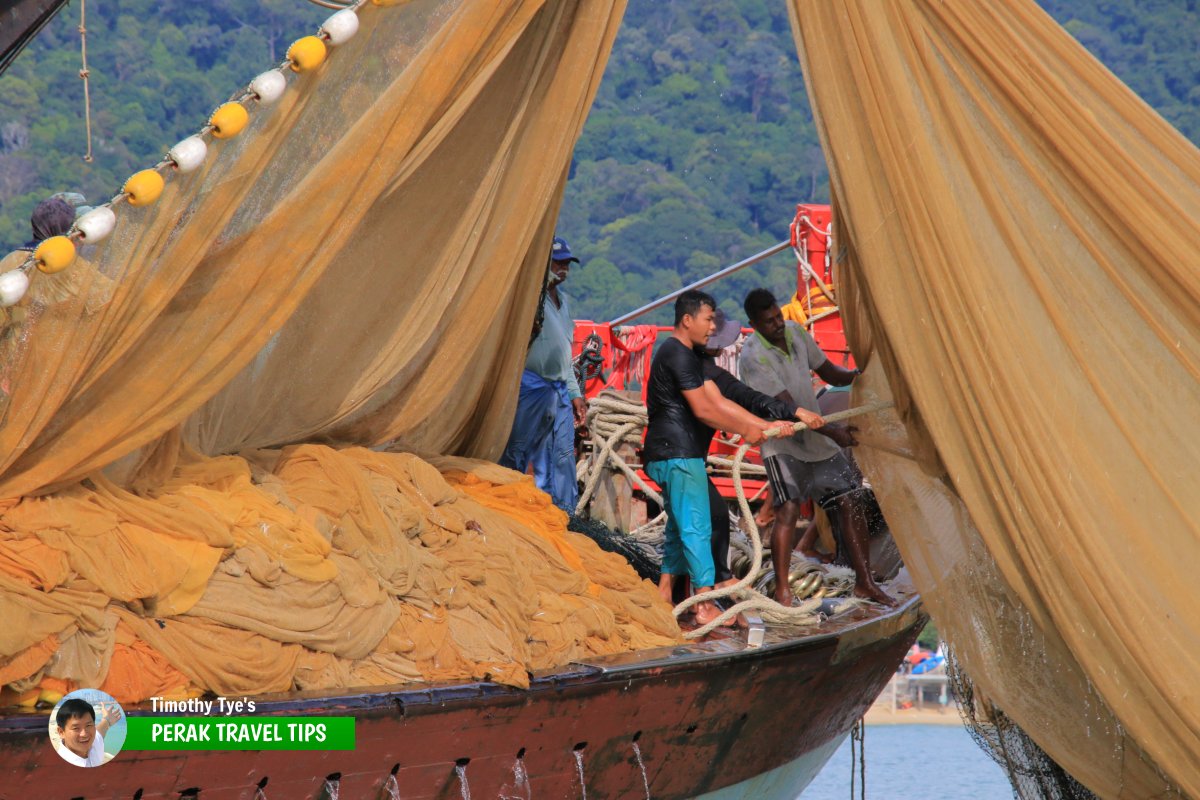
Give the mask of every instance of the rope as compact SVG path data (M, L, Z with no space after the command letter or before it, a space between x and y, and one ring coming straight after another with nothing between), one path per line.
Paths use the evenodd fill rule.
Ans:
M811 327L816 322L826 318L830 317L839 313L841 309L836 307L811 316L804 322L805 327Z
M821 604L821 592L793 607L783 606L752 586L761 571L764 551L760 532L751 512L742 480L743 472L763 468L743 463L750 446L742 442L731 461L718 457L709 457L720 466L729 464L742 518L746 521L750 542L750 569L735 584L695 595L683 601L673 610L676 617L697 603L737 595L746 597L711 622L683 635L690 639L700 638L744 611L757 609L767 621L783 624L810 624L817 621L816 612ZM615 452L622 443L640 444L643 430L648 423L648 411L642 404L607 390L590 401L586 419L593 446L593 455L590 470L584 461L579 464L577 475L586 482L574 513L581 515L592 497L606 466L611 464L662 508L664 500ZM824 417L828 424L894 407L891 401L883 401L864 405ZM646 532L662 525L666 517L665 510L654 519L630 533L631 539L643 540ZM838 583L845 583L843 575L831 576ZM772 439L779 434L771 430L767 436ZM788 580L788 575L776 576L776 580ZM806 429L803 424L795 424L795 430ZM846 603L861 602L850 597ZM732 543L740 549L744 547L741 543Z
M529 338L527 349L531 347L534 341L540 333L542 327L544 323L545 303L550 284L551 276L551 269L553 261L552 257L548 257L546 268L541 286L533 324Z
M865 800L866 796L865 783L865 723L864 718L860 718L851 729L851 757L850 794L851 800L855 800L855 768L857 765L859 772L859 782L860 800ZM857 756L856 753L856 742L857 744Z
M834 305L838 305L838 302L831 288L819 276L815 271L804 254L803 255L799 249L794 247L793 250L803 271L810 278L815 282L823 295Z
M587 337L578 357L574 358L573 367L579 388L582 392L591 380L604 377L603 370L604 363L603 350L603 343L599 335L593 332Z
M84 162L93 162L89 77L90 73L87 64L86 36L87 32L86 25L86 0L80 0L80 23L78 28L81 42L81 68L79 75L83 81L85 108L85 121L87 144L87 151L83 157Z
M592 467L576 507L576 515L582 514L593 494L606 465L612 464L661 507L663 503L661 495L655 491L622 459L616 455L616 449L621 443L641 444L641 432L648 423L648 412L641 403L627 400L614 393L605 391L590 401L586 417L586 422L594 450Z
M735 461L719 456L709 455L707 459L707 463L712 466L718 468L722 471L732 471ZM742 463L741 467L743 474L762 476L766 476L766 469L762 465Z
M745 611L758 610L766 620L783 624L809 624L816 621L815 610L820 607L821 600L817 597L794 607L786 607L752 588L751 584L761 569L763 548L760 532L749 507L741 478L742 462L750 446L743 442L734 457L732 476L742 516L746 523L752 545L752 557L750 571L735 584L694 595L688 598L675 607L674 614L678 617L682 612L699 603L737 595L748 595L748 598L732 606L706 625L684 634L685 638L692 639L700 638ZM892 401L880 401L823 417L828 424L894 407ZM804 425L798 423L793 427L797 430L806 429ZM772 430L767 437L775 438Z

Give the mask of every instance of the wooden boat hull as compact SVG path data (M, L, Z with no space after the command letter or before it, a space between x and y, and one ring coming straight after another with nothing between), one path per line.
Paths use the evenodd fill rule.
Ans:
M535 678L530 690L518 691L487 684L453 685L347 695L284 696L260 700L256 714L356 716L357 749L343 752L123 752L104 767L86 770L64 764L50 748L45 714L0 718L0 798L199 798L207 800L230 798L463 798L461 771L474 798L580 798L628 798L694 798L711 791L714 798L794 798L815 774L888 681L926 619L913 596L897 610L852 611L849 619L800 637L796 631L772 631L764 648L747 649L733 637L579 664Z

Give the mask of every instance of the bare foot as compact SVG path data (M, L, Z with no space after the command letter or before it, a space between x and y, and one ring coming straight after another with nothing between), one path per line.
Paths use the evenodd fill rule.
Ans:
M695 612L695 619L698 625L703 626L717 619L722 613L720 609L712 602L701 602L692 607ZM736 619L732 618L721 624L726 627L732 627L736 625Z
M801 554L808 558L816 560L823 564L832 563L834 559L833 555L820 552L814 549L800 549Z
M793 607L793 596L786 582L781 586L776 588L774 595L774 600L781 605L788 608Z
M739 579L735 578L732 578L725 581L722 581L715 584L715 588L720 589L726 588L734 585L738 583Z
M660 574L660 578L658 586L660 595L665 603L673 604L673 598L674 576L669 574Z
M882 590L878 585L872 581L865 584L861 582L857 583L853 591L854 596L872 601L888 607L894 607L898 605L898 601L893 598Z

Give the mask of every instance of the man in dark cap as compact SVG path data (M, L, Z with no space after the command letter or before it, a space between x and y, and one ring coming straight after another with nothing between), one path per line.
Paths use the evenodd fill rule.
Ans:
M579 263L564 239L555 236L550 253L550 277L548 282L541 325L530 347L521 381L519 401L509 441L499 462L503 466L523 472L532 464L536 485L551 496L556 505L570 513L574 512L578 496L574 442L574 428L583 424L587 406L575 376L572 355L574 321L569 310L568 297L560 288L568 276L572 263Z

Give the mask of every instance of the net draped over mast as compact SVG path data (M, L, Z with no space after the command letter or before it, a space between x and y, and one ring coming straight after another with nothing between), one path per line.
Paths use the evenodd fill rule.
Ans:
M1200 153L1029 0L984 3L923 0L791 0L792 19L812 104L831 172L839 285L856 358L868 368L857 400L895 397L901 415L863 425L859 454L914 580L977 691L1089 789L1104 797L1158 797L1173 785L1189 796L1200 796L1200 706L1190 688L1200 668L1200 495L1195 490L1200 388Z
M212 138L198 170L167 173L165 193L152 205L117 204L115 232L56 275L33 274L26 303L6 318L0 470L0 605L9 624L0 636L0 705L43 703L76 686L99 686L125 702L197 692L241 693L379 685L416 680L489 680L523 687L531 673L592 655L674 644L680 632L667 604L622 560L567 529L567 517L523 476L487 463L439 454L495 456L507 435L533 311L572 150L602 73L624 4L607 0L527 2L419 0L361 5L357 35L336 45L320 67L294 75L274 105L245 100L250 125L234 138Z
M163 197L151 207L121 207L115 234L84 256L115 285L112 297L97 313L61 303L42 314L8 376L12 394L0 434L0 496L13 497L76 481L186 422L187 439L207 454L314 440L372 445L392 441L421 452L493 456L503 444L516 399L505 379L520 372L528 330L572 150L606 62L624 3L587 0L467 3L420 0L396 7L363 6L360 31L313 74L298 75L275 105L252 110L249 128L236 138L214 142L201 169L169 179Z

